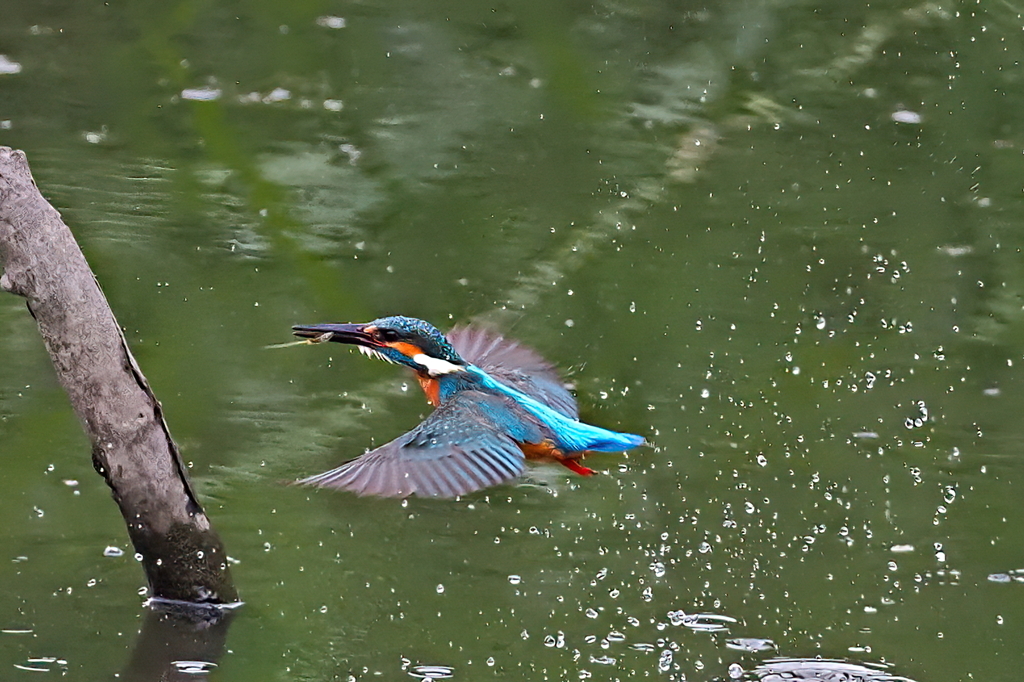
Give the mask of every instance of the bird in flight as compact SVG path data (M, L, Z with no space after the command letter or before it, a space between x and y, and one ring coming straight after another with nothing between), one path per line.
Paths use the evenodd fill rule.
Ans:
M423 320L393 315L362 324L332 324L297 325L292 328L295 335L316 343L329 341L355 345L362 354L411 368L434 410L423 422L407 433L332 470L297 481L301 484L347 490L357 494L404 498L411 495L452 498L516 478L524 471L526 459L560 463L577 474L588 476L596 473L578 462L588 451L619 452L646 444L643 436L612 431L579 421L577 402L561 381L554 367L533 350L491 331L473 327L457 327L445 335Z

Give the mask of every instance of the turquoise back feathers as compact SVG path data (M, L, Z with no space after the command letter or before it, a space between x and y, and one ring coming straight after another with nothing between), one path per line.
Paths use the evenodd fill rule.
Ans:
M467 369L480 383L484 387L511 397L532 415L550 427L556 435L559 448L567 452L597 451L604 452L614 452L628 450L645 444L645 438L639 435L612 431L569 418L535 399L496 380L475 365L468 365Z

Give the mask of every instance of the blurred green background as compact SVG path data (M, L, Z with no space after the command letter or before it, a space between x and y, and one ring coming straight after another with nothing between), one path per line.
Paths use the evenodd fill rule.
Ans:
M227 547L244 601L213 680L405 679L423 663L451 667L457 680L721 679L773 656L830 657L881 665L915 680L1016 679L1024 659L1023 423L1024 219L1024 20L1013 3L718 1L505 2L0 0L0 144L26 150L40 188L74 231L165 410L204 503ZM386 312L418 316L444 327L477 319L498 326L570 371L587 421L647 435L655 448L586 460L606 474L585 480L553 467L534 467L527 480L454 501L368 499L283 486L282 481L321 471L411 428L428 410L411 376L337 346L270 350L297 322L364 321ZM16 666L44 668L81 680L111 679L128 659L141 618L143 574L22 301L0 295L0 583L0 678L36 677Z

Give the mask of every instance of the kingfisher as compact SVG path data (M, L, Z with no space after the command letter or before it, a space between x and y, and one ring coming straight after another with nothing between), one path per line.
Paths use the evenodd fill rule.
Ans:
M410 496L453 498L516 478L524 471L526 459L559 463L583 477L596 473L578 461L588 452L621 452L646 444L643 436L613 431L579 421L577 402L560 379L554 366L533 350L495 332L474 326L455 327L445 335L424 320L392 315L361 324L337 323L292 326L293 334L314 343L329 341L354 345L365 355L412 369L434 411L411 431L330 471L297 481L301 484L346 490L357 494L402 498Z

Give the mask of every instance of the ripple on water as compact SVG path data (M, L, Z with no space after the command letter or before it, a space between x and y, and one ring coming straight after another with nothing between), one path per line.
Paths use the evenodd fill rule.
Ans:
M435 680L452 678L454 675L454 668L449 666L439 665L416 665L409 668L408 674L412 677L424 680Z
M67 665L67 661L61 658L45 656L47 657L36 657L27 659L25 664L12 664L15 669L26 671L41 672L49 672L53 670L55 666L63 671L61 672L66 674Z
M994 573L987 576L988 582L1005 583L1015 582L1020 583L1024 582L1024 569L1013 569L1003 573Z
M755 638L732 638L725 641L726 648L748 652L761 652L773 650L777 648L775 643L771 639Z
M801 681L816 682L823 680L841 680L845 682L914 682L909 678L891 674L881 664L861 664L832 659L812 659L779 658L768 660L745 674L742 679L763 682Z
M208 661L192 660L178 660L171 663L179 673L191 675L206 675L210 673L217 667L216 663Z
M684 626L693 630L705 632L716 632L727 631L730 626L739 622L734 618L719 614L702 613L698 614L688 614L681 610L667 612L667 616L672 626Z

